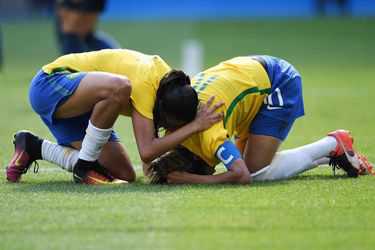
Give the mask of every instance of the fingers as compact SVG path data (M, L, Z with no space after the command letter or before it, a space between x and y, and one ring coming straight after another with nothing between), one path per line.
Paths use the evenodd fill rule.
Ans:
M224 115L225 114L221 111L222 112L217 112L219 108L220 109L224 105L224 101L220 101L216 103L206 111L207 116L210 116L213 122L217 122L223 119Z
M208 100L205 105L207 106L205 107L210 107L212 104L215 98L215 96L210 96Z
M215 112L218 109L224 105L224 103L225 102L221 101L215 104L211 108L211 106L215 99L215 96L210 96L207 102L205 103L201 103L198 108L199 112L205 112L205 111L210 114L211 113Z
M212 113L216 111L224 105L224 102L222 101L219 102L213 105L214 106L208 109L209 113Z
M212 122L216 123L217 122L223 119L224 117L224 113L222 112L218 113L215 113L211 115Z

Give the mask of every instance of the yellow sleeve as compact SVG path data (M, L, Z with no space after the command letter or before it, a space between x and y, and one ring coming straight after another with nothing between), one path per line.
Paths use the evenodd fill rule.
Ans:
M141 115L147 118L152 120L153 118L153 110L154 104L156 97L156 91L157 91L153 85L148 81L141 81L137 83L137 85L132 87L131 99L132 105Z
M204 146L203 148L207 155L214 156L216 157L215 154L220 145L222 145L228 138L227 132L222 123L223 122L221 122L214 125L210 128L202 132L201 133L201 142Z
M202 158L204 160L211 166L213 167L219 163L219 159L216 156L216 152L220 145L221 145L228 139L227 132L222 123L217 123L210 128L204 131L194 135L186 141L187 142L182 144L187 147L191 151Z
M153 67L140 68L136 78L140 80L132 87L131 101L133 106L140 114L149 119L153 120L153 109L156 97L157 90L159 86L161 80L166 73L170 71L171 68L158 56L153 56L151 57Z

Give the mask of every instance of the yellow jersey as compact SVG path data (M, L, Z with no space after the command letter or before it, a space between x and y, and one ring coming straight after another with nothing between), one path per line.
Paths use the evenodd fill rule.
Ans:
M132 86L131 99L132 106L141 114L149 119L153 119L153 109L156 96L156 92L159 86L160 81L165 74L171 70L170 66L160 57L156 55L147 55L136 51L124 49L107 49L98 51L84 53L70 54L60 57L53 62L42 67L43 72L50 74L57 71L67 70L71 72L82 72L99 71L112 73L126 76L130 81ZM130 109L126 111L126 115L130 115Z
M213 167L220 162L216 157L216 151L224 142L234 136L245 136L248 132L249 126L262 105L265 97L271 90L271 83L265 70L259 62L249 57L237 57L232 59L225 61L196 75L192 80L192 85L197 92L200 102L206 103L210 96L215 96L215 102L223 101L224 105L221 109L224 113L224 117L223 121L202 132L195 134L181 144L190 150L190 151L199 156L208 164Z

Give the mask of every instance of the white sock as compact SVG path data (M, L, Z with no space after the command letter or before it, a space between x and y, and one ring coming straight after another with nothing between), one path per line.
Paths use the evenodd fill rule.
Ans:
M328 157L322 157L324 158L317 159L315 162L316 165L325 165L329 164L330 158Z
M86 130L86 134L83 140L80 152L79 153L79 158L83 160L90 161L96 161L99 157L103 145L107 143L111 134L113 129L112 128L106 129L96 128L89 120L89 122L88 126Z
M43 140L41 154L42 152L42 159L55 164L61 167L61 168L70 172L72 172L73 167L77 161L78 157L79 151L72 148L62 146L47 140Z
M326 162L328 158L330 152L334 150L337 144L336 140L332 136L328 136L318 141L295 149L294 149L277 152L270 165L253 174L252 173L253 180L258 181L278 180L287 179L295 176L307 170L317 167L321 163Z

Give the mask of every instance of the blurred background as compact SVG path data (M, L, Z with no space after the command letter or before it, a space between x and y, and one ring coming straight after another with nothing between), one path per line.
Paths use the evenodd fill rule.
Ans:
M248 188L231 186L207 187L149 187L143 185L121 188L111 187L101 188L70 186L71 175L50 164L40 161L41 171L35 176L30 169L20 185L5 185L4 171L14 151L12 140L16 130L28 129L44 138L55 140L29 105L28 96L29 82L40 68L68 51L86 51L110 45L133 49L146 53L160 55L173 67L186 69L191 74L233 57L254 54L268 54L284 58L296 66L302 76L306 116L297 120L282 148L292 148L318 140L332 130L343 128L351 130L354 136L356 149L368 156L370 162L375 162L375 113L373 109L375 97L375 0L121 0L107 0L105 7L98 0L87 0L90 4L81 6L78 0L63 1L39 0L0 0L0 125L0 249L78 249L162 249L363 249L374 250L374 181L370 177L357 179L333 178L331 169L321 168L289 182L269 183ZM120 117L115 127L133 162L142 181L139 158L129 118Z
M204 65L211 65L223 59L238 55L266 53L300 60L313 62L320 61L320 56L333 47L340 52L329 60L339 61L345 54L340 51L339 44L353 48L361 49L366 45L364 40L371 36L375 32L372 21L375 14L375 1L371 0L288 0L284 1L274 0L265 1L257 0L191 0L187 1L157 0L108 0L101 10L97 11L98 21L99 28L118 41L121 47L136 49L148 53L160 54L175 67L191 67L192 73ZM32 67L44 63L60 54L56 33L56 21L58 14L57 2L80 2L76 0L69 1L43 0L0 0L0 15L4 66L23 63ZM370 53L364 49L356 52L357 59L361 59L361 53ZM188 54L194 62L186 62ZM355 36L356 41L352 41L348 36ZM33 63L28 62L26 58L33 58ZM93 0L83 2L104 2ZM25 57L20 63L19 56Z
M27 95L29 81L41 66L53 60L70 49L82 49L86 51L96 47L81 43L80 47L69 47L75 38L62 33L85 27L90 33L84 35L85 41L99 39L96 35L103 35L110 44L140 51L145 53L161 55L172 67L184 69L191 74L232 57L253 54L268 54L284 58L293 63L303 76L306 111L306 117L297 123L284 147L296 146L317 139L329 130L344 127L353 130L361 142L362 149L369 150L375 138L368 134L375 120L375 114L369 108L371 100L375 99L375 0L369 0L218 0L124 0L108 0L104 6L99 6L88 14L82 14L83 20L69 12L69 6L61 6L51 0L0 0L0 14L1 52L2 64L0 74L0 112L4 116L0 121L0 143L0 157L4 164L10 155L11 149L10 139L12 132L26 127L46 137L50 137L49 133L29 107ZM135 145L128 122L120 120L118 127L124 141L130 149L132 157L138 161ZM81 8L80 13L86 12Z

